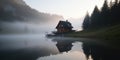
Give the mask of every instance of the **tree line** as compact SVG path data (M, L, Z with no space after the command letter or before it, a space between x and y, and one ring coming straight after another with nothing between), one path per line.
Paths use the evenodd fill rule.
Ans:
M90 17L88 12L85 17L83 23L83 27L82 25L83 29L84 30L98 29L108 27L116 25L120 23L120 0L115 0L113 3L112 0L109 4L107 0L105 0L103 5L101 9L97 9L99 8L96 6L95 7Z

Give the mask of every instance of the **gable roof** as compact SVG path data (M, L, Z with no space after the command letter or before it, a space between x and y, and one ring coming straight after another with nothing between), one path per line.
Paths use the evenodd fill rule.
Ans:
M73 28L71 24L71 23L66 20L67 21L59 21L58 26L57 24L56 28Z

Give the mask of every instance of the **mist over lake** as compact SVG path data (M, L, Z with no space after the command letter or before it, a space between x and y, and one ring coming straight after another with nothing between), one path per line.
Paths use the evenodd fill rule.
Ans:
M49 21L45 22L39 22L41 21L37 22L36 21L34 22L28 22L14 21L12 22L0 21L0 33L5 34L3 33L8 34L17 34L21 33L19 34L30 33L34 33L32 34L37 33L41 33L45 34L47 31L48 33L52 31L56 31L56 28L55 28L60 20L57 20L53 22ZM77 30L81 30L81 28L82 30L81 25L78 24L82 24L82 19L84 18L78 19L72 19L72 18L67 21L69 21L74 24L71 24L75 27L73 29Z
M22 22L18 21L10 22L0 21L1 25L0 28L1 26L0 42L1 43L0 46L1 47L0 50L1 54L0 55L1 56L0 59L6 60L4 59L17 60L15 59L20 60L20 59L27 60L25 59L34 60L32 59L37 60L42 60L37 58L41 58L43 56L55 55L60 53L57 47L56 46L57 42L52 41L52 39L50 39L45 36L47 33L51 33L51 31L56 31L56 29L55 28L59 20L55 22L48 22L40 23L36 22L38 23L32 22ZM66 54L70 54L70 56L68 55L69 57L66 58L70 58L71 54L74 55L78 52L79 52L76 48L79 46L81 46L81 48L77 49L82 51L79 53L82 53L84 55L82 48L82 47L81 43L79 44L78 42L78 45L74 46L72 50L74 51L72 52L68 52L70 53L65 52L65 55L68 56ZM57 59L59 59L63 56L64 56L64 54L62 55L60 55L62 56ZM77 28L77 24L73 24L76 25ZM84 57L85 59L87 58L85 57ZM74 20L77 21L79 20ZM77 51L77 52L73 52L76 51ZM6 58L1 58L4 57ZM73 60L75 59L74 57ZM16 55L16 59L15 57ZM13 55L10 55L11 54ZM32 56L34 57L31 57Z
M114 59L120 60L120 32L120 0L58 0L9 0L0 0L0 60L116 60Z
M3 32L5 32L5 33L18 33L19 34L19 33L44 33L50 30L50 29L53 30L53 27L52 27L53 25L50 24L44 23L42 25L41 23L30 23L30 22L1 22L1 28ZM49 30L48 29L49 29Z
M51 33L52 31L56 31L56 29L55 28L58 23L58 21L54 22L37 23L27 22L23 22L17 21L15 22L1 22L1 29L0 40L0 53L1 51L0 57L1 55L0 59L4 60L8 59L13 60L46 60L62 60L60 59L66 60L64 59L73 60L79 60L79 59L83 60L87 60L89 56L89 55L93 55L95 57L93 57L90 59L96 58L99 57L105 54L106 56L107 59L109 57L107 56L111 56L111 54L115 54L114 57L118 58L117 51L117 50L115 49L110 45L100 41L101 40L85 38L72 38L68 37L68 38L63 37L47 38L46 35L47 33ZM72 25L75 27L76 28L78 27L77 23ZM74 22L81 22L78 20L74 20ZM92 52L90 54L90 51L92 48ZM63 45L64 47L61 49L60 49ZM66 50L66 48L69 48L69 50ZM59 51L61 50L65 51L63 52ZM117 52L113 52L113 53L110 51L115 51ZM97 54L96 53L96 52L100 52ZM107 54L111 53L110 55ZM70 20L69 20L69 21L73 22ZM102 49L104 50L99 50ZM94 55L95 53L95 56Z
M17 33L13 34L4 34L0 35L0 48L1 46L0 50L1 54L0 55L1 56L0 59L4 60L8 59L13 60L22 60L20 59L25 60L27 59L32 60L40 60L59 59L61 60L61 58L66 59L68 59L73 58L70 60L73 60L77 58L78 60L80 59L85 60L87 59L84 53L82 48L82 44L81 42L77 42L72 44L74 46L71 49L71 51L62 53L60 53L57 46L56 47L57 42L53 41L52 39L46 38L44 32L43 34L43 30L42 33L33 33L29 32L31 33L26 33L26 32L22 34ZM43 58L43 56L48 56L48 57ZM49 58L49 56L50 54L50 57L54 57L53 58ZM74 57L71 56L76 56L76 58ZM82 57L79 57L80 56Z

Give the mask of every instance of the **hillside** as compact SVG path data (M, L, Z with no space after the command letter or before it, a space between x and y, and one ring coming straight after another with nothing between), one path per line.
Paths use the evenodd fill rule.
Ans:
M57 15L53 15L46 13L36 11L38 10L33 9L26 4L23 0L0 0L0 21L17 21L15 20L20 21L33 21L31 22L39 21L39 22L43 21L54 20L58 20L64 18L61 16Z

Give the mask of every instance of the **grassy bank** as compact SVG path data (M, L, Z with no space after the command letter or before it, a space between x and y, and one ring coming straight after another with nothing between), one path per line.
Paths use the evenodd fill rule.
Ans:
M85 38L95 38L103 40L105 42L116 45L116 46L120 45L120 40L119 42L120 38L120 25L116 25L114 26L105 28L93 30L83 31L74 32L67 34L64 35L66 36L73 37L77 37L82 38L80 37Z

